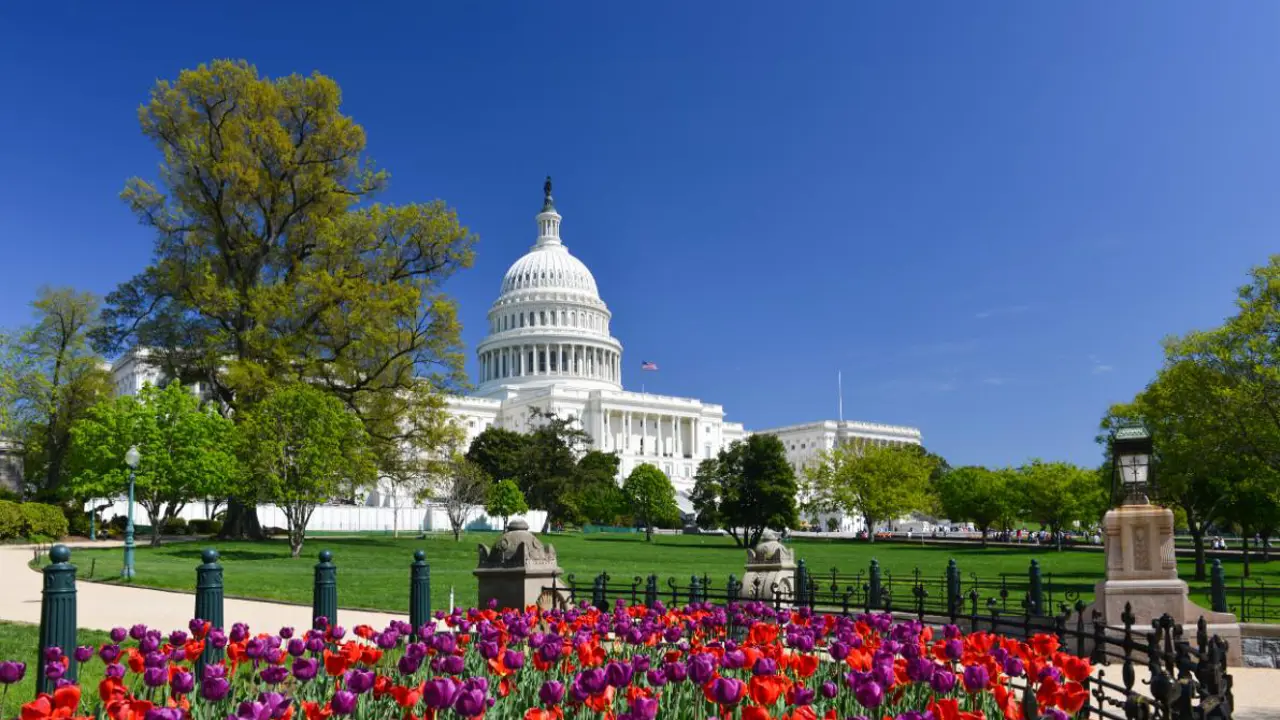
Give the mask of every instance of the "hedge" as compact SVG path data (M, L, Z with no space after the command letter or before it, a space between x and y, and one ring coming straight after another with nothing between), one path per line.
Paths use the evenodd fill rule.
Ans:
M0 500L0 540L9 540L18 538L38 536L53 539L61 538L68 533L68 522L61 509L55 506L32 502L18 503Z

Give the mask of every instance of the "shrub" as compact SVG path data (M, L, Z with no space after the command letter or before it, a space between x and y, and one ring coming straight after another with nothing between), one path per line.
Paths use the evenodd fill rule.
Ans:
M187 521L183 518L179 517L173 517L163 522L161 529L161 535L186 535L190 532Z
M72 510L67 510L63 513L67 516L69 534L77 536L87 537L91 534L92 522L90 513L83 512Z
M188 522L188 527L191 533L195 535L216 535L222 530L222 521L215 519L210 520L202 519L193 519Z
M21 494L13 490L6 488L0 487L0 501L8 501L16 503L22 501L22 497Z
M68 521L60 507L39 503L29 502L18 505L25 523L24 534L29 537L36 536L43 536L54 539L62 537L68 534Z
M0 500L0 540L10 540L24 536L25 522L19 504L4 500Z

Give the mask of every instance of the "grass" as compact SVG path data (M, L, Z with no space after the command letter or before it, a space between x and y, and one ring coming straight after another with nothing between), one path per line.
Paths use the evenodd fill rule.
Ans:
M38 627L34 625L0 622L0 660L17 660L26 662L28 666L24 679L6 690L0 690L4 695L0 702L0 718L18 718L21 704L31 701L35 696L35 676L40 671L36 664L36 650L38 643ZM95 658L83 666L79 678L83 687L94 689L103 677L103 663ZM108 641L107 633L81 629L78 633L78 642L99 646Z
M468 606L476 604L475 569L478 543L492 544L497 533L468 533L457 543L448 535L433 535L421 540L378 535L320 538L307 542L302 559L291 559L286 541L217 543L225 570L226 593L233 596L310 604L315 556L322 549L332 550L338 569L340 607L406 613L408 605L408 567L415 549L425 549L431 566L433 608L447 607L452 586L457 605ZM971 572L993 581L1003 572L1025 576L1031 559L1039 560L1043 573L1052 574L1054 583L1077 586L1086 602L1092 599L1091 587L1103 576L1104 555L1095 551L1060 552L1031 545L1024 548L936 547L857 541L795 539L791 545L815 575L826 573L833 567L850 574L865 570L874 556L884 570L902 578L918 567L929 577L940 578L949 558L955 558L966 580ZM658 573L662 588L672 575L684 586L690 575L709 575L720 588L730 572L742 578L746 553L725 536L656 536L654 544L646 544L641 534L552 535L561 567L584 583L603 569L617 582L629 582L632 577ZM201 550L210 543L170 543L158 548L140 547L137 553L135 585L192 591ZM81 580L119 582L120 549L76 549L72 555ZM1280 563L1253 562L1253 576L1280 587ZM1237 602L1241 573L1239 560L1224 560L1231 603ZM1208 606L1208 583L1190 581L1194 600ZM1191 579L1194 568L1192 558L1179 558L1181 577Z

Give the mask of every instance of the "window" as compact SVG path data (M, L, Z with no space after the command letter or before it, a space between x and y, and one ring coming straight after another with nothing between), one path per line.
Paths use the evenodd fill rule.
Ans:
M539 311L539 325L546 326L547 324L546 311Z

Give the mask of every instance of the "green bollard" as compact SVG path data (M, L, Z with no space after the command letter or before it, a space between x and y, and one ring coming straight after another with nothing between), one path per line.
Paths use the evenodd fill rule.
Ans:
M410 622L415 632L431 622L430 595L430 567L426 560L426 553L422 550L416 550L411 565L410 590Z
M208 622L211 630L215 628L222 629L224 625L224 596L223 567L218 563L219 555L215 549L207 548L202 553L202 564L196 567L195 618ZM205 647L197 663L197 668L202 669L205 664L215 663L221 660L223 651L215 648L208 642L206 637Z
M332 562L333 554L328 550L324 550L319 553L319 561L315 566L315 576L313 594L312 619L323 617L327 619L330 626L337 626L337 594L336 565Z
M1211 571L1211 609L1215 612L1229 612L1226 595L1226 587L1225 572L1220 559L1214 559Z
M1033 615L1039 616L1043 614L1043 588L1041 570L1038 561L1034 559L1030 561L1029 574L1029 579L1028 612Z
M873 558L870 562L868 590L868 610L879 609L882 607L882 586L881 569L877 560Z
M70 550L64 545L58 544L51 549L49 555L51 563L43 568L43 584L38 654L35 670L38 693L52 693L56 683L44 673L46 648L59 647L69 661L63 678L75 682L78 676L75 656L77 619L76 578L76 567L70 563Z
M953 622L962 609L961 590L961 578L956 559L950 559L946 570L947 598L948 613Z

